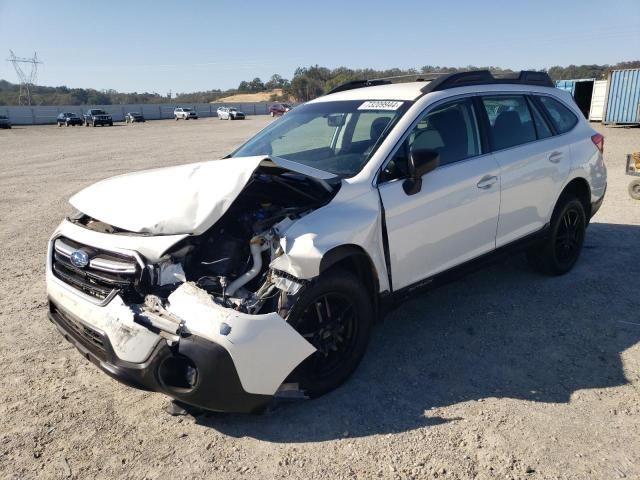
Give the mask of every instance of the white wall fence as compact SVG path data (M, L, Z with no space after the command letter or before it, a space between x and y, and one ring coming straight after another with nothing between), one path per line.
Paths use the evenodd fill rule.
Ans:
M65 112L72 112L81 115L91 108L100 108L111 114L114 121L123 121L126 112L141 112L147 120L172 119L174 108L178 107L191 108L201 117L217 117L217 107L222 106L236 107L247 115L265 115L269 113L269 107L275 103L206 103L204 104L139 104L117 105L91 105L69 106L0 106L0 115L7 115L13 125L48 124L56 123L57 114Z

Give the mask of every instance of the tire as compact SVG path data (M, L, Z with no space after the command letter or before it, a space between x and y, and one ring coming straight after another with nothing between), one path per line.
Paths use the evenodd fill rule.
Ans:
M62 123L61 122L57 122L57 126L60 127L62 127Z
M372 300L359 279L350 272L339 269L334 269L324 273L302 293L289 312L286 320L318 350L302 362L291 374L287 382L297 382L306 395L312 398L322 395L336 388L346 381L356 369L365 353L370 337L373 320ZM319 321L319 314L324 321Z
M95 128L97 125L95 121L92 121L92 126Z
M113 121L109 122L109 126L112 127L113 126L113 122L111 122Z
M175 116L175 121L178 121L178 116Z
M527 258L533 269L545 274L555 276L563 275L572 269L580 256L585 236L587 221L584 205L575 196L566 194L561 196L554 210L550 224L548 235L542 242L530 248L527 252Z
M69 127L70 125L68 121L66 121L65 124L66 127Z
M628 192L631 198L636 200L640 200L640 179L635 179L630 182L630 183L628 187Z

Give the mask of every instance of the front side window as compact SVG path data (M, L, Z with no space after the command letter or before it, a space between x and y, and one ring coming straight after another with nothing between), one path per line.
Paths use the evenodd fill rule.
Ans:
M467 98L437 106L422 117L390 161L386 165L381 174L380 181L385 181L408 176L408 157L412 150L423 149L435 150L439 153L441 166L456 162L479 155L481 151L477 122L471 100Z
M493 143L493 149L498 150L512 147L534 141L536 140L536 133L531 114L524 96L518 95L499 95L495 96L485 96L481 98L488 117L490 125L490 131Z
M544 96L536 96L549 116L558 134L566 133L574 127L578 120L576 115L558 101L550 97Z
M335 174L347 178L358 173L393 126L409 107L412 102L404 101L373 101L357 100L310 103L293 109L279 120L274 122L231 155L233 157L262 155L280 157Z

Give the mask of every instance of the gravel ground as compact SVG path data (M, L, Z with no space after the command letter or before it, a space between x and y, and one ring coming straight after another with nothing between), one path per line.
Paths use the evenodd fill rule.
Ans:
M599 128L606 136L606 156L610 181L606 201L590 226L582 258L573 272L561 278L548 278L532 273L520 255L405 303L376 328L368 353L353 379L338 390L318 400L288 405L262 416L212 414L198 417L172 417L165 413L167 397L133 390L117 383L80 356L59 334L47 319L44 280L44 258L47 239L61 218L71 210L66 201L75 191L102 178L138 169L216 158L271 121L253 116L244 122L220 122L212 118L188 122L161 121L127 127L97 128L18 127L0 133L0 257L4 273L0 282L0 457L0 478L217 478L318 478L469 478L586 479L640 478L640 202L629 199L623 169L624 153L640 150L640 129Z

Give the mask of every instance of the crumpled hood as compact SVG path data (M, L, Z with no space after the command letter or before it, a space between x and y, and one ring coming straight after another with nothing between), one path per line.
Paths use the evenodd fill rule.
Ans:
M224 159L143 171L113 177L99 182L80 191L69 200L72 206L81 212L103 222L131 232L165 235L180 234L202 234L223 215L245 186L264 156Z
M133 232L160 235L191 234L198 235L207 230L221 218L246 185L261 162L268 159L273 164L322 180L335 177L330 174L283 159L256 156L252 157L237 157L143 171L113 177L99 182L82 190L70 198L71 205L84 214L113 226Z

